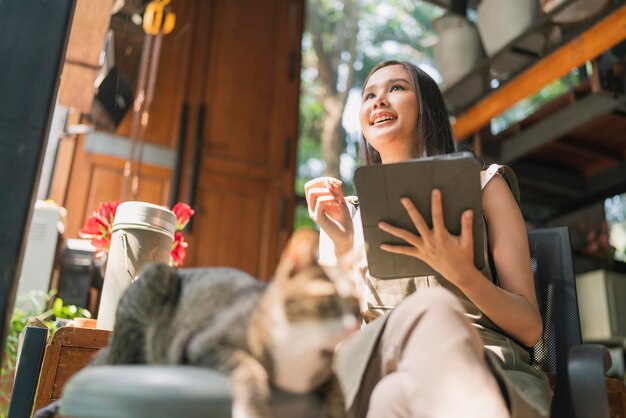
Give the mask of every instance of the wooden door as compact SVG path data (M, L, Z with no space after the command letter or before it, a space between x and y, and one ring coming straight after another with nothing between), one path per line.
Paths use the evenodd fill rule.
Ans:
M192 266L223 265L238 267L263 280L271 277L281 250L290 231L292 209L294 200L293 189L298 112L300 48L304 0L246 0L232 1L214 0L203 5L210 18L204 22L204 36L199 36L195 49L208 51L203 65L194 66L190 99L197 114L193 119L196 128L191 130L187 168L192 168L185 178L191 184L183 187L183 195L188 195L197 212L190 239L189 262ZM194 158L198 169L194 170Z

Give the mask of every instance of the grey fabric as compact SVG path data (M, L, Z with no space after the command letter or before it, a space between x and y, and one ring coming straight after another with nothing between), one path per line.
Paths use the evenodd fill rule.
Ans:
M221 374L207 369L189 366L159 366L131 365L129 366L106 366L86 368L71 378L65 386L60 414L68 418L170 418L174 417L197 418L231 418L232 395L228 378ZM319 398L314 395L296 395L276 390L273 394L273 408L276 417L286 417L312 418L322 416L323 409Z
M550 416L550 408L552 396L549 380L545 374L529 364L530 360L526 350L507 337L498 334L492 331L483 329L479 331L485 344L486 361L498 381L509 404L512 418L525 418L529 417L546 418ZM497 335L501 341L495 343L488 337Z
M367 366L374 352L386 323L388 315L384 315L379 317L360 330L345 341L341 345L336 352L334 367L335 372L339 379L347 407L353 405L359 389L361 389L363 377L366 372Z

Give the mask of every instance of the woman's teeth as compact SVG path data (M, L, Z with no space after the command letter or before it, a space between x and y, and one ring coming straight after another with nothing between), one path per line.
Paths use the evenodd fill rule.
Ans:
M388 115L384 115L386 116L381 116L376 118L374 121L375 124L389 120L394 120L398 118Z

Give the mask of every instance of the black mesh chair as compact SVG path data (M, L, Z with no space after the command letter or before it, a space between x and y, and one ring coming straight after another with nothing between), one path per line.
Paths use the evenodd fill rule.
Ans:
M568 228L562 227L533 230L529 232L528 238L538 304L543 318L544 331L540 340L533 349L533 365L542 370L549 376L554 392L552 411L552 418L609 418L608 398L605 386L605 375L610 365L610 357L605 347L598 345L582 345L575 280L572 258L570 237Z

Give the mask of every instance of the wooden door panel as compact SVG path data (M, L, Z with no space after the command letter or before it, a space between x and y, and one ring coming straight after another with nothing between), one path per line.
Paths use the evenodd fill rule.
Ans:
M243 270L260 279L268 279L273 273L273 263L260 262L260 260L276 260L276 245L267 239L270 231L275 231L279 229L278 209L278 189L265 181L256 181L234 177L217 173L209 173L202 178L200 189L202 199L197 206L198 213L193 225L193 234L195 238L189 249L195 253L194 264L202 266L233 266Z
M85 203L85 216L97 209L101 201L115 200L119 199L119 191L123 186L123 167L120 172L119 168L108 164L98 164L92 157L91 162L89 177L90 186L88 196Z
M68 212L68 222L66 234L69 237L76 237L85 220L103 201L119 199L123 189L125 160L118 158L87 152L84 148L84 137L78 137L76 156L73 161L70 180L68 186L68 193L65 205ZM143 164L141 170L141 177L139 193L136 199L160 205L168 205L169 193L171 185L171 170L166 168Z
M287 41L281 36L284 32L287 1L249 1L216 1L215 6L215 18L210 37L214 40L210 49L208 81L205 89L206 117L204 142L210 156L235 163L242 163L271 170L277 158L277 139L282 143L282 138L276 138L276 114L282 111L283 95L288 92L277 90L282 81L287 78L286 72L280 70L289 57L285 54L281 55L283 49L280 44Z
M92 186L89 189L89 196L87 200L86 208L97 208L100 202L108 200L115 200L119 199L119 191L122 190L124 183L124 161L103 156L99 156L92 159L93 164L91 168L91 182ZM159 205L168 205L169 187L170 189L170 171L145 165L142 168L142 173L139 191L136 200L143 201Z
M200 29L207 35L198 37L200 47L208 52L204 72L194 69L191 91L201 92L200 96L192 94L203 117L191 123L203 127L197 139L194 128L190 129L191 144L198 139L201 144L200 182L195 192L197 213L190 241L189 266L231 266L239 268L260 279L269 279L273 273L290 228L286 221L293 202L293 185L297 131L299 84L299 55L304 0L249 0L229 1L213 0L205 7L211 18Z

